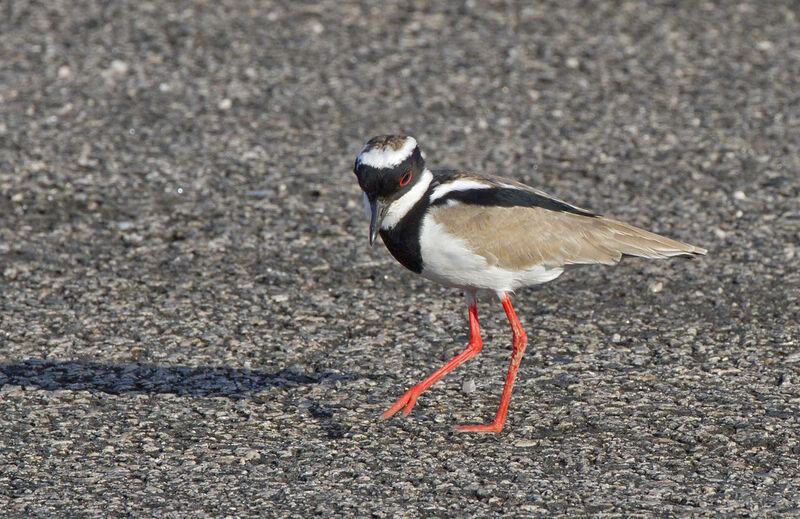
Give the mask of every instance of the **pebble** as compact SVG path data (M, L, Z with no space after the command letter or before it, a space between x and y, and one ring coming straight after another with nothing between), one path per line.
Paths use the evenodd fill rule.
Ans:
M789 363L793 363L800 362L800 350L799 350L790 354L785 357L784 362Z
M123 75L127 73L129 69L129 67L127 63L123 61L119 60L113 60L110 65L110 70L114 73L118 75Z

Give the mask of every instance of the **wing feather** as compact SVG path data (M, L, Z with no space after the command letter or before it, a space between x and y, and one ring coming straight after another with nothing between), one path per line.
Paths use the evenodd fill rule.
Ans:
M432 217L450 232L464 240L476 254L483 256L489 264L511 269L524 269L539 265L558 267L573 264L615 264L625 255L655 258L683 255L706 254L705 249L682 243L606 217L590 216L535 207L515 206L511 207L482 206L458 203L432 208Z

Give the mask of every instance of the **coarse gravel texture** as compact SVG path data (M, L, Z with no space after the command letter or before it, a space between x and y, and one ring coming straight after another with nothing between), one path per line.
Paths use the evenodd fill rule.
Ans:
M5 517L639 517L795 517L800 512L800 8L796 2L346 2L5 0L0 5L0 516ZM403 271L380 245L369 250L360 192L351 171L355 156L367 138L384 132L416 135L432 166L460 166L513 177L585 207L710 249L699 260L627 260L616 268L584 266L543 287L518 291L513 300L530 338L505 429L499 436L458 435L452 426L492 420L507 367L511 339L502 310L493 295L480 299L485 351L425 393L409 417L378 418L405 390L463 348L468 336L463 296Z

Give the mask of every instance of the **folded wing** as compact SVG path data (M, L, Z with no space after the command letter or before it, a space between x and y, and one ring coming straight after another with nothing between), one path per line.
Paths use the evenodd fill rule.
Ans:
M705 249L680 242L609 218L532 206L513 206L509 207L456 203L436 207L431 216L451 232L464 240L475 253L484 257L490 265L512 269L524 269L539 265L558 267L573 264L615 264L625 255L653 258L663 258L672 256L706 254Z

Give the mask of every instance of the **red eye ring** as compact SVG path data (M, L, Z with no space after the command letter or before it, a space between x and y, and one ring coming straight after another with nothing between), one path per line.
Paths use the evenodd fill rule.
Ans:
M412 170L410 170L404 174L401 178L398 184L402 187L406 186L411 181L413 174Z

